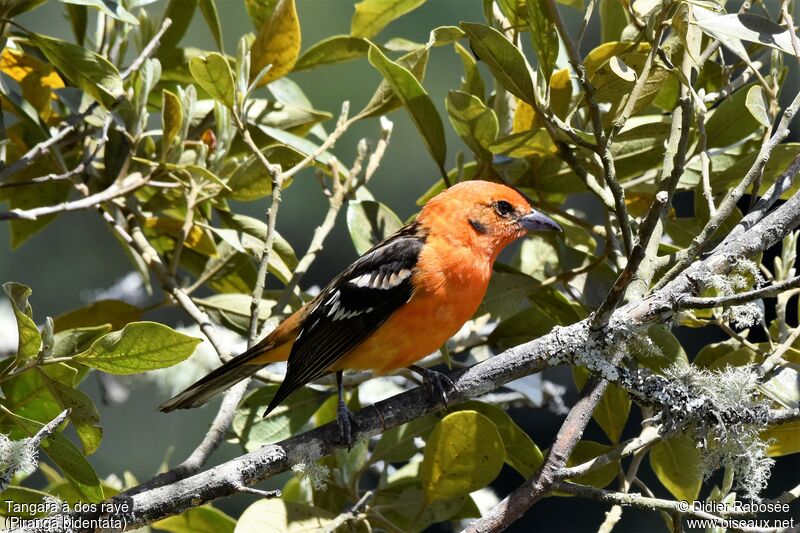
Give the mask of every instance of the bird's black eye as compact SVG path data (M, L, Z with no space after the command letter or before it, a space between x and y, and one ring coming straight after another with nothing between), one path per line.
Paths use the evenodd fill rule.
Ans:
M508 216L515 211L513 207L508 201L501 200L495 203L495 208L498 214L504 217Z

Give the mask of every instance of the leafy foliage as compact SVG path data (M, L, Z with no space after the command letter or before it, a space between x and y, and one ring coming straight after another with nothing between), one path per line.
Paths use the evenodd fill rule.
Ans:
M290 315L311 298L301 288L302 277L318 255L342 208L355 253L361 254L403 226L389 198L378 198L372 181L393 129L386 116L401 108L417 131L433 164L421 204L452 183L478 178L514 185L564 226L562 237L527 237L508 264L498 263L483 305L462 331L426 363L463 366L600 313L622 279L628 301L640 300L732 233L753 205L743 194L762 195L797 173L798 143L769 143L789 131L779 115L787 60L800 56L795 30L769 11L726 13L722 2L675 0L662 2L483 0L484 21L460 21L430 29L428 42L381 38L382 32L398 18L423 11L425 0L364 0L354 5L349 35L330 35L302 49L303 5L295 0L244 0L254 32L241 37L235 54L225 51L220 1L169 0L162 12L143 0L61 0L75 42L29 31L15 17L40 6L41 0L0 1L0 106L0 203L7 204L12 249L72 210L97 210L148 289L152 273L164 291L150 291L148 307L116 299L100 299L52 318L35 314L31 288L11 281L3 285L14 319L14 353L0 355L0 432L13 442L31 438L66 408L67 422L41 443L43 487L6 468L0 449L1 502L100 501L139 484L129 476L121 488L101 481L89 458L103 442L99 411L81 386L89 374L137 374L166 369L167 381L192 371L199 339L152 320L155 308L178 305L208 333L216 324L243 335ZM545 436L522 429L519 406L542 408L555 387L540 380L510 383L506 389L405 423L325 457L295 457L281 498L259 500L235 518L206 505L152 523L163 531L308 531L349 525L360 531L419 531L443 521L455 526L481 515L477 499L491 490L504 467L529 480L545 462ZM671 323L653 325L603 354L676 383L679 373L723 405L738 405L735 394L697 385L710 375L722 380L728 369L758 369L752 400L773 409L798 409L800 348L791 301L796 285L760 307L755 302L681 311ZM631 491L641 465L651 468L661 492L680 500L734 501L758 483L742 475L741 464L723 453L727 439L700 429L649 421L639 437L658 436L621 459L627 437L638 435L631 418L654 416L649 407L633 403L626 390L611 384L592 410L596 428L565 454L566 467L581 470L567 481L583 488ZM302 390L264 418L261 414L278 387L268 375L237 405L226 438L249 453L333 421L336 415L336 392L328 381ZM281 192L313 172L329 209L303 256L268 223L240 213L240 204L269 198L277 213ZM336 124L328 125L334 113L316 108L302 90L302 72L352 61L371 66L382 80L355 115L345 105ZM765 274L775 284L794 279L798 233L787 232L777 257L736 258L730 274L694 281L700 297L730 297L757 287ZM770 458L799 453L796 419L780 424L732 428L732 435L753 444L742 453L749 462L770 466ZM332 147L353 123L380 117L377 142L361 144L350 168ZM354 410L407 388L390 377L356 378L348 404ZM464 73L443 90L424 79L431 55L457 56ZM728 336L692 354L676 327L699 328ZM204 51L184 42L197 11L217 48ZM601 37L569 35L563 16L579 20L584 12L598 20ZM707 457L727 457L723 484L714 487ZM573 368L575 390L588 386L590 370ZM264 292L258 261L274 280ZM783 200L797 192L796 184L782 189Z

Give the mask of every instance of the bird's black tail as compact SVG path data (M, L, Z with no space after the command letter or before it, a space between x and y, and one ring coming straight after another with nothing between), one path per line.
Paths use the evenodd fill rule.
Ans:
M262 366L247 363L248 358L241 358L241 356L227 362L198 381L185 390L163 404L158 409L163 412L168 412L179 409L185 409L197 407L205 403L219 393L224 391L240 381L256 373Z

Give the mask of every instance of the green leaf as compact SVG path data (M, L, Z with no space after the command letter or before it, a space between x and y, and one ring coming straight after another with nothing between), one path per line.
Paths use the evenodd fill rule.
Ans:
M91 343L102 335L112 330L111 324L102 324L104 325L90 327L69 329L57 332L54 337L54 346L51 355L53 357L70 357L87 349Z
M58 181L33 186L17 188L10 193L9 204L10 209L26 210L47 205L56 205L67 200L71 187L70 183ZM56 219L57 214L39 217L35 220L14 219L10 221L11 235L11 249L15 250L30 238ZM46 158L41 158L41 164L36 161L28 168L37 167L45 172L37 175L44 175L48 173L59 172L56 167L45 165Z
M201 87L211 96L224 104L229 108L233 109L235 98L234 81L233 74L225 57L218 53L212 52L204 58L197 57L193 58L189 61L189 68L194 78Z
M61 433L55 433L41 443L41 448L62 472L69 483L79 494L84 503L97 503L104 499L102 486L93 468L74 444ZM8 418L0 417L4 426L8 424L13 424L13 429L9 426L3 428L4 433L11 432L10 437L15 440L35 435L45 424L12 413Z
M190 356L202 339L188 336L180 333L167 326L152 322L135 322L126 325L122 330L109 333L94 342L88 350L75 356L75 360L93 368L114 374L131 374L169 367L181 362Z
M74 44L47 36L31 33L30 37L50 62L72 82L109 110L116 100L124 96L122 81L117 68L103 57Z
M0 16L7 17L9 18L14 16L36 8L47 0L0 0Z
M76 41L78 45L83 47L88 20L88 10L86 6L70 4L67 4L65 7L69 17L71 27Z
M657 349L656 354L646 348L640 349L634 348L633 353L634 358L644 366L654 371L661 373L666 369L678 363L688 363L688 358L680 342L668 328L662 325L653 325L648 328L647 335Z
M759 128L759 123L746 106L748 94L755 83L738 90L730 97L723 100L706 122L706 134L709 148L721 147L733 144L753 133Z
M197 6L198 0L170 0L165 11L162 20L170 18L172 23L160 40L160 45L157 54L159 57L163 57L169 52L176 48L178 44L188 29L193 18Z
M110 299L94 301L87 306L69 311L54 318L55 330L57 332L69 329L103 325L110 324L114 330L122 329L126 324L136 321L141 317L142 309L123 301Z
M767 128L771 127L771 121L767 109L767 105L764 95L763 88L759 85L755 85L747 91L745 106L759 124Z
M499 129L497 116L493 110L489 108L476 96L461 91L450 91L446 98L446 107L450 121L455 130L470 149L485 162L490 163L493 157L488 147L496 140Z
M771 457L778 457L793 454L800 453L800 439L797 438L800 433L800 421L793 421L782 424L770 426L759 434L761 439L769 443L767 450L767 455Z
M301 46L301 34L299 21L294 0L280 0L277 4L269 17L259 29L251 48L251 59L250 80L253 81L265 67L272 65L267 73L259 82L259 86L265 85L276 79L285 75L291 71L295 64L299 55Z
M123 22L134 25L139 25L138 19L115 0L60 0L66 4L72 4L86 6L96 8L104 14Z
M499 473L505 458L505 451L502 439L495 424L485 416L475 411L458 411L445 416L434 430L426 443L425 453L420 470L423 488L428 501L443 500L466 495L489 484Z
M403 226L402 222L392 210L380 202L368 200L350 201L347 210L347 226L353 243L359 255L363 254L372 247L397 231Z
M569 467L577 466L593 459L608 452L615 447L603 444L594 441L584 440L580 440L565 464ZM618 462L614 461L591 472L568 480L579 484L602 488L606 486L616 479L619 468Z
M355 5L355 11L351 23L351 35L355 37L371 38L379 33L389 23L423 4L425 0L363 0Z
M631 405L631 401L626 391L613 384L609 384L593 412L593 417L613 443L619 443L622 432L628 419ZM574 366L573 375L578 390L582 390L587 381L589 373L585 368Z
M297 71L314 68L321 66L330 65L347 61L366 55L370 47L368 41L358 37L354 37L347 35L337 35L325 39L315 44L306 50L298 59L293 70Z
M650 465L661 483L677 500L693 501L697 499L702 483L703 475L701 467L701 451L690 437L680 434L659 442L654 445L649 454Z
M250 311L252 296L248 294L224 293L202 298L195 298L196 303L208 313L214 321L234 330L243 335L249 333ZM259 308L259 319L261 323L269 318L272 314L272 309L277 302L274 300L262 299Z
M433 158L443 176L447 174L444 168L446 156L446 145L443 124L437 110L430 98L414 75L407 69L389 59L381 52L379 48L373 45L368 54L370 63L379 71L406 108L411 118L424 140L429 152Z
M402 102L395 93L387 80L383 79L365 107L359 112L358 116L362 118L368 118L384 115L400 107ZM416 80L421 81L423 80L429 56L429 47L423 47L414 50L400 57L395 63L409 70Z
M263 243L266 237L267 229L267 224L260 220L244 215L239 215L221 211L217 212L227 226L242 232L241 240L244 247L256 257L260 257L263 252ZM275 232L271 257L270 258L270 272L286 282L299 263L298 259L289 242L277 232Z
M89 455L95 452L99 446L103 435L103 430L99 424L100 420L99 412L91 400L85 393L51 378L44 372L38 369L36 370L50 393L57 401L61 410L70 409L69 419L74 426L83 447L84 454Z
M181 102L177 95L165 89L162 92L163 109L162 107L162 124L163 132L162 149L165 154L182 128L183 120L183 111Z
M530 478L539 468L544 460L542 452L534 442L511 418L504 410L493 405L474 400L470 400L456 407L457 411L466 410L475 411L485 416L494 423L504 444L505 452L505 462L522 475L526 479Z
M49 494L45 492L20 486L10 485L4 489L2 493L3 497L0 501L0 516L22 516L27 517L44 516L45 512L22 512L24 513L16 512L12 513L10 510L10 504L14 504L18 510L17 504L41 504ZM37 507L27 507L26 510L29 509L35 510Z
M274 11L277 5L279 0L245 0L245 4L248 14L255 29L257 30L265 24Z
M431 415L423 417L385 431L375 446L370 457L370 462L384 461L392 463L408 461L414 455L420 451L414 443L416 437L426 438L439 421L438 417Z
M32 292L30 288L24 285L14 282L8 282L2 285L9 299L17 322L18 340L16 361L23 362L37 356L41 347L42 342L39 330L32 318L32 308L28 300Z
M235 436L235 440L248 452L257 450L266 445L281 441L297 433L308 424L312 416L319 406L320 402L320 397L319 393L308 388L303 388L294 393L290 397L267 416L263 416L264 409L277 391L278 385L266 385L249 394L238 407L231 426L231 431Z
M178 515L169 517L153 523L152 526L157 529L167 531L171 533L233 533L236 526L236 520L223 512L209 505L199 507L191 508Z
M307 533L317 531L324 531L335 515L323 509L299 503L285 501L277 499L262 499L249 506L241 515L235 527L235 533Z
M476 60L472 53L461 45L457 41L454 45L454 49L461 59L464 70L464 75L460 89L462 91L473 95L483 101L485 93L485 85L478 69Z
M780 50L793 56L797 55L792 45L790 32L771 20L761 16L748 13L740 14L718 15L706 9L694 9L697 18L695 23L706 33L712 37L719 39L725 44L729 41L736 41L741 40L760 44Z
M514 133L497 139L489 147L490 151L495 154L499 154L514 158L526 158L535 156L546 157L553 156L557 150L550 137L544 128L536 128L518 133Z
M521 51L515 46L502 34L492 27L481 24L462 22L461 27L469 38L472 48L480 59L484 61L498 82L507 90L524 101L533 105L534 92L529 66Z
M600 0L599 7L601 30L601 41L606 42L620 40L623 31L628 22L626 10L624 6L617 0Z
M462 496L441 500L431 501L416 481L417 475L413 471L413 480L401 479L395 482L391 481L388 488L377 491L369 507L381 513L398 531L409 532L425 531L429 526L454 518L464 506L468 497ZM419 463L412 463L408 465L414 469L419 467ZM402 468L398 473L405 473Z
M215 0L199 0L199 6L202 14L214 38L216 45L221 51L223 47L222 30L221 24Z
M532 2L527 2L529 21L533 46L539 60L540 69L544 76L545 83L548 84L552 73L555 67L559 49L559 37L555 24L552 19L550 12L545 2Z

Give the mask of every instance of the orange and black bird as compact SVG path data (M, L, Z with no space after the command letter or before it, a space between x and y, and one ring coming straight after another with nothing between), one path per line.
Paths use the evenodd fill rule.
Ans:
M337 416L342 439L350 443L351 414L344 403L342 376L344 369L371 370L378 376L406 366L421 375L428 388L445 398L445 387L453 384L442 374L413 364L439 348L475 313L487 290L494 261L503 248L530 231L562 231L557 223L534 209L518 192L507 186L475 179L454 185L427 202L415 220L366 252L334 279L313 299L285 320L260 342L215 370L161 406L162 411L196 407L270 363L289 359L286 376L266 410L265 416L299 388L329 373L336 373L339 397Z

